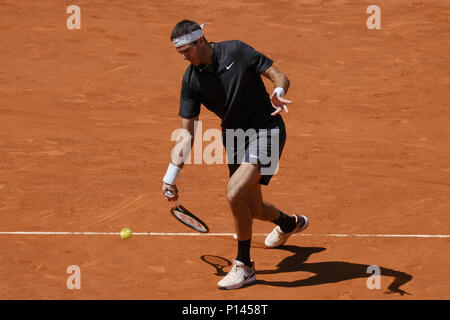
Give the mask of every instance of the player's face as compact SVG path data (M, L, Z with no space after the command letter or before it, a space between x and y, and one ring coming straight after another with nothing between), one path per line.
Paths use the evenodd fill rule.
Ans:
M195 66L197 66L201 64L202 56L202 48L200 45L191 43L181 47L177 48L177 52L183 55L184 60L186 60L193 64Z

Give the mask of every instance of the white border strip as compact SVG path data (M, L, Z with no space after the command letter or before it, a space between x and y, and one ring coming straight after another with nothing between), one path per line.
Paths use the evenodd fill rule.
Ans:
M371 237L394 238L450 238L450 235L431 235L409 234L294 234L294 236L329 237ZM0 235L106 235L115 236L120 235L120 232L53 232L23 231L1 232L0 230ZM133 236L235 236L235 233L145 233L133 232ZM253 234L253 236L267 236L267 234Z

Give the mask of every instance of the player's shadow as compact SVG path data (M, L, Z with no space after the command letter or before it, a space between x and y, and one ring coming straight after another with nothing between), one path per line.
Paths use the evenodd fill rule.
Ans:
M273 274L302 271L316 274L308 278L291 281L275 281L257 280L255 284L284 287L298 287L319 285L329 283L336 283L342 281L359 278L368 279L372 274L367 272L369 265L345 262L333 261L327 262L305 263L312 254L321 252L327 249L320 247L299 247L291 245L286 245L276 249L289 251L295 254L284 259L277 265L277 269L273 270L257 270L257 274ZM409 294L399 287L412 280L412 276L403 272L385 268L380 266L381 277L394 277L393 281L388 287L386 294L398 293L402 295Z

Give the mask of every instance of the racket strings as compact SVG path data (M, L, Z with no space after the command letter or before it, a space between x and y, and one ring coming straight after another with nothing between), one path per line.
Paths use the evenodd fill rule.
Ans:
M183 223L188 226L199 232L205 233L209 232L209 229L206 224L196 217L188 210L179 204L178 206L172 208L171 211L175 218L176 218Z

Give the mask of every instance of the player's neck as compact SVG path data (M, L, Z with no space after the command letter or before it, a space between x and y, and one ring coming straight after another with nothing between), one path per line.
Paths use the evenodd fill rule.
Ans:
M214 44L208 43L206 43L205 50L205 60L201 63L206 66L211 65L214 52Z

